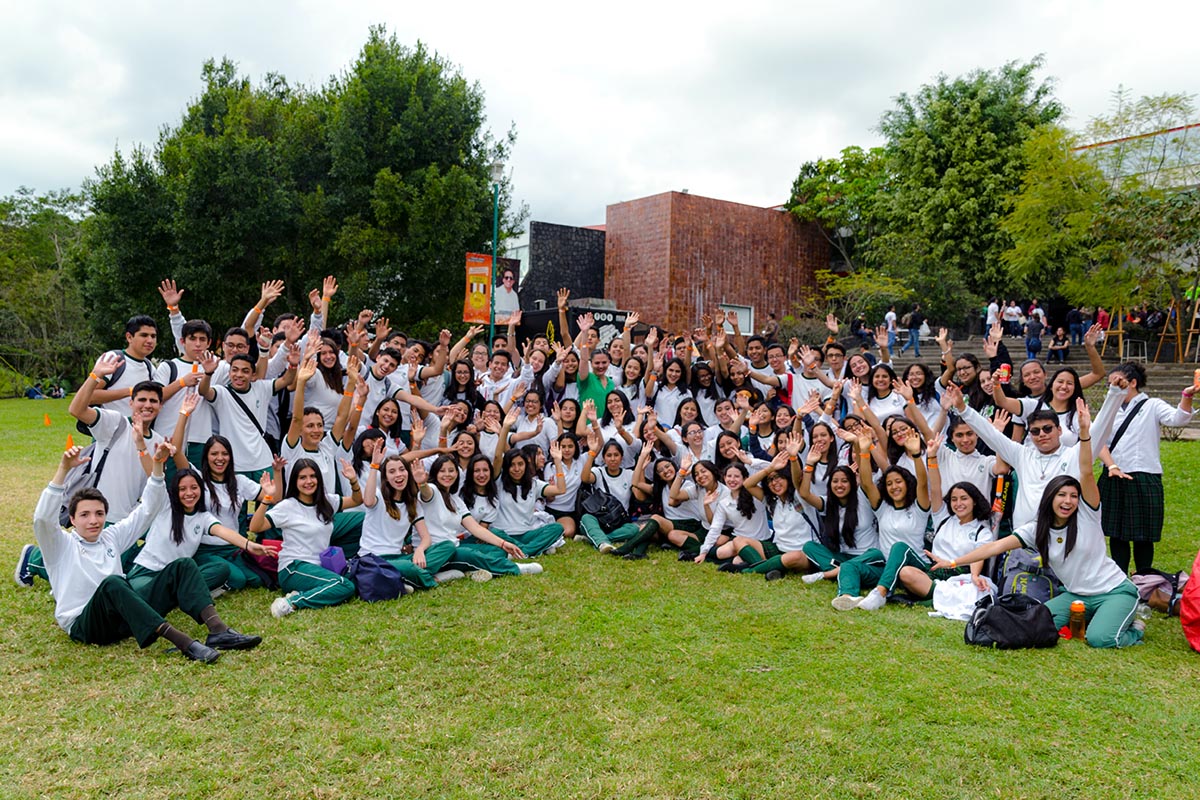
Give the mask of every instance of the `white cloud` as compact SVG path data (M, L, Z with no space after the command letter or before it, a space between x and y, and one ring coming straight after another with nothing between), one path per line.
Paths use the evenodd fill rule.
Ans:
M118 146L153 145L162 126L175 123L199 89L202 61L227 56L256 81L269 71L284 74L292 84L319 85L351 64L371 24L384 23L406 44L420 39L480 83L487 95L489 126L499 134L515 123L520 138L510 166L517 198L529 203L533 218L576 225L602 222L606 204L675 188L764 206L782 201L801 162L881 140L873 128L896 94L915 91L939 72L954 75L1042 54L1075 126L1106 110L1111 92L1121 82L1139 94L1198 91L1200 57L1189 38L1200 14L1188 4L1049 3L965 4L948 2L696 3L613 2L598 4L460 2L451 6L384 3L218 2L200 5L141 2L7 4L0 39L0 195L25 184L40 189L77 185Z

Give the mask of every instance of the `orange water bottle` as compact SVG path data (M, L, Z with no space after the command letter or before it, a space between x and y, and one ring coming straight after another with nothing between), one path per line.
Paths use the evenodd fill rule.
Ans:
M1079 600L1071 602L1068 626L1071 639L1081 639L1085 637L1085 604Z

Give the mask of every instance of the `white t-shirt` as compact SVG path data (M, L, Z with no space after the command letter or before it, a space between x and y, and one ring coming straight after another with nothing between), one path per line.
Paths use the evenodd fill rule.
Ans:
M523 497L519 486L516 491L516 497L502 486L502 482L498 479L496 483L499 499L495 527L511 535L520 535L539 526L533 517L537 507L537 501L543 498L544 491L550 484L534 476L531 488Z
M211 529L221 523L208 511L184 515L182 521L183 540L177 545L172 536L172 515L169 509L155 517L145 538L145 544L136 557L134 563L155 572L160 571L177 559L194 557L203 537L210 534Z
M265 380L252 382L245 393L237 393L238 397L258 422L258 428L234 398L234 390L227 386L214 386L212 403L222 434L228 438L233 448L234 463L239 472L250 472L269 468L272 464L272 454L263 436L258 430L265 427L273 393L272 382Z
M1080 497L1077 513L1077 531L1075 545L1069 556L1065 557L1067 528L1052 528L1050 532L1048 554L1051 567L1069 592L1085 596L1099 595L1113 590L1126 581L1127 577L1108 555L1106 539L1101 526L1101 508L1092 508ZM1026 547L1036 547L1036 520L1019 527L1014 532Z
M988 304L985 324L989 328L999 320L1000 309L997 303L993 302Z
M854 545L849 545L843 537L839 543L840 552L852 555L861 555L869 549L877 548L879 544L879 536L875 512L861 487L857 493L857 520L854 533ZM829 500L826 499L822 517L834 509L838 515L838 530L841 531L845 515L846 507L839 504L831 510Z
M934 516L935 532L931 550L936 557L942 560L957 560L979 546L994 540L994 533L988 521L971 520L966 523L962 522L944 506Z
M131 423L122 413L99 407L97 419L88 431L96 440L93 469L97 467L105 449L110 448L96 488L103 493L109 504L107 519L112 522L119 522L131 513L137 504L148 477L142 464L142 458L133 441ZM148 453L153 454L158 443L164 441L164 437L154 431L144 442Z
M546 501L546 508L551 511L568 512L573 512L577 504L578 491L581 484L581 479L583 463L581 458L575 458L569 466L564 463L563 474L567 491ZM545 465L544 476L547 483L553 483L558 469L553 461Z
M381 485L376 485L376 503L372 506L366 507L360 543L360 552L373 554L378 556L399 555L402 551L406 539L412 526L422 518L419 512L416 520L411 519L406 505L402 502L396 503L400 518L393 518L388 512ZM384 479L380 474L379 479Z
M419 512L424 519L432 545L446 540L452 542L457 546L460 534L463 530L462 519L470 514L456 494L450 496L452 508L448 508L440 490L431 486L432 496L430 500L425 500L423 496L419 498Z
M937 452L941 489L945 495L955 483L965 482L974 485L986 499L992 497L993 487L993 472L996 459L994 455L985 456L977 450L967 455L942 444Z
M897 314L893 311L889 310L885 315L885 323L887 332L891 333L895 333L897 329L896 325L897 321Z
M875 513L879 534L878 548L885 556L889 555L892 547L898 543L907 544L919 553L923 551L926 526L930 515L930 511L921 509L916 501L904 509L895 508L885 496Z
M179 414L184 398L196 389L184 387L178 390L169 398L164 400L159 414L154 423L154 430L168 438L172 436L179 419ZM199 403L188 418L187 443L203 444L212 434L212 410L208 403ZM192 371L194 363L180 358L161 361L156 370L154 379L165 387ZM175 377L171 377L171 364L175 364ZM198 375L203 378L202 371Z
M623 468L618 476L612 476L602 464L593 464L594 486L612 495L628 510L632 496L633 469Z
M283 541L278 557L278 565L280 572L295 560L319 566L321 552L328 548L333 529L332 517L329 522L322 521L316 512L315 506L305 504L295 498L286 498L271 508L266 515L271 524L282 531ZM335 514L342 509L342 498L335 494L328 494L327 498Z
M261 485L244 475L235 475L237 491L237 508L233 507L228 490L224 484L214 481L212 492L208 492L205 483L201 479L201 488L206 491L206 507L219 523L234 530L239 530L239 516L242 506L248 501L256 500L261 492ZM226 546L230 543L220 538L206 533L201 539L200 545ZM201 474L200 470L192 464L192 469Z
M807 543L817 541L816 530L813 523L805 513L805 504L797 497L794 502L789 503L781 498L777 499L771 517L773 522L774 540L777 547L783 552L799 551Z
M733 534L762 541L770 540L771 532L768 523L765 504L756 498L753 499L753 511L748 519L737 508L736 499L730 493L717 501L707 535L701 548L701 553L706 554L715 544L725 527L732 526Z
M285 471L288 478L298 460L306 458L315 461L319 467L325 491L333 493L339 491L340 481L340 471L337 458L344 453L340 442L336 442L330 433L324 433L316 451L305 450L303 439L299 439L294 445L285 439L281 445L281 455L288 462Z

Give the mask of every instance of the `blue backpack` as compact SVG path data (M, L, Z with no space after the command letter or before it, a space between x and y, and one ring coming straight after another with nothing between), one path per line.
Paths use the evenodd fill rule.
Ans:
M397 599L403 593L404 579L399 570L387 560L373 554L363 554L353 559L350 564L348 576L355 585L358 595L363 601L372 602Z

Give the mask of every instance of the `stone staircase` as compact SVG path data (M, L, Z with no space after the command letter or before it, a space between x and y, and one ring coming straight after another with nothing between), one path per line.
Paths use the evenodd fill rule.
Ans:
M1162 363L1154 364L1153 360L1157 339L1146 344L1147 395L1162 399L1172 405L1178 404L1181 390L1193 381L1195 372L1200 365L1189 361L1178 363L1164 359ZM940 360L940 352L936 343L922 341L921 346L922 358L916 359L911 352L892 354L898 372L918 360L933 368ZM982 336L971 336L954 340L954 354L973 353L984 365L989 361L982 349ZM1083 375L1090 370L1084 347L1071 347L1065 364ZM1006 336L1004 341L1016 369L1025 359L1024 340ZM1175 431L1164 431L1164 438L1200 439L1200 413L1196 418L1175 437ZM1120 363L1115 342L1111 342L1102 355L1105 366L1110 369ZM1098 384L1084 393L1094 409L1100 404L1103 393L1102 385ZM1141 361L1139 347L1135 344L1131 351L1137 356L1134 360ZM1047 339L1043 339L1042 359L1045 364ZM1046 364L1050 374L1059 366L1055 364ZM1196 407L1200 411L1200 399Z

